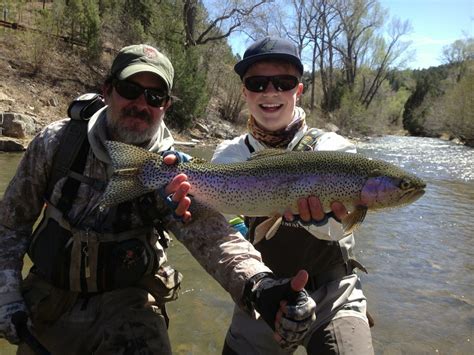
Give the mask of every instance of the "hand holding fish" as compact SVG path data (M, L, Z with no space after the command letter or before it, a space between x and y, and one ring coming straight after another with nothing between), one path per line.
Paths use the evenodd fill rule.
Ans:
M189 190L191 186L187 180L187 176L184 174L177 174L172 180L165 188L164 191L166 196L170 196L173 203L176 207L174 211L175 215L182 218L183 222L188 222L191 218L191 214L188 210L191 203L191 199L187 195ZM164 163L168 165L174 165L177 159L175 155L167 155L163 160Z
M307 198L300 198L297 203L299 214L299 218L304 222L309 222L313 221L318 222L324 220L326 217L322 204L319 198L315 196L311 196ZM341 203L337 201L331 202L331 210L333 214L338 220L342 220L347 216L348 212L345 206ZM284 218L288 221L293 221L295 217L291 211L287 210L284 214Z

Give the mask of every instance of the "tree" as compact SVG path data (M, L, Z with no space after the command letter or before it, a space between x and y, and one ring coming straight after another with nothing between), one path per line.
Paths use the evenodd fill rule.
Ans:
M369 66L374 74L370 84L367 89L365 85L363 86L363 90L361 91L360 100L365 107L369 106L383 81L385 81L389 75L390 71L394 69L397 59L399 59L411 43L400 41L401 37L408 33L412 27L408 21L402 22L396 18L391 22L387 41L383 36L379 36L374 39L374 44L373 48L374 52L371 56L371 65Z
M335 5L335 10L338 14L342 29L342 33L339 37L336 45L336 49L339 53L341 57L343 65L343 70L345 74L345 81L351 91L355 82L360 62L362 61L367 52L370 39L373 35L375 29L381 27L383 23L383 15L377 0L339 0Z
M465 74L467 69L467 65L474 60L474 38L469 37L464 39L460 39L447 46L443 47L442 57L444 62L458 68L458 75L457 80L460 81Z
M336 72L336 62L338 61L335 44L337 38L341 35L342 29L341 23L338 20L335 8L336 1L332 0L312 1L313 12L319 15L315 19L315 25L307 24L310 28L311 40L313 48L312 57L312 71L313 83L315 82L316 66L317 62L320 76L323 96L321 104L322 108L326 113L334 110L338 104L338 98L336 98L337 85ZM311 109L314 109L315 89L313 84L311 94Z
M439 104L445 108L445 127L451 134L474 146L474 101L472 95L472 90L474 86L474 64L471 62L464 76L446 91L446 93Z
M175 97L172 109L167 115L167 119L171 126L181 128L185 128L190 126L194 118L202 114L207 104L208 100L206 81L206 73L200 69L200 60L201 54L195 46L172 54L173 64L175 71L174 89Z
M69 35L71 46L72 47L74 46L74 42L80 40L81 25L83 21L84 17L84 5L82 0L69 0L65 2L64 12L63 15L66 28L69 28Z
M84 37L86 44L89 57L93 60L99 59L102 51L102 45L100 39L100 21L99 8L97 2L94 0L84 0L84 16L83 20L84 32Z
M444 63L449 64L458 64L470 60L474 60L474 38L470 38L462 39L457 40L451 44L443 47L442 54L442 58Z
M220 40L228 37L234 32L238 31L243 23L248 19L259 6L271 1L272 0L233 0L219 1L208 6L208 9L214 9L213 13L207 19L207 11L201 14L202 7L198 6L201 3L197 0L184 0L183 7L183 20L185 32L185 47L207 44L210 41Z
M447 66L431 68L419 71L415 69L414 74L416 82L415 88L405 104L403 116L403 126L413 135L419 136L426 135L432 136L434 134L430 131L430 127L426 123L432 109L432 103L438 100L444 93L441 86L441 82L447 78L449 73Z

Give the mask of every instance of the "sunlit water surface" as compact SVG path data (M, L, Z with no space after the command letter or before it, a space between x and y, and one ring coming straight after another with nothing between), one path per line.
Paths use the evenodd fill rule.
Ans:
M374 345L377 354L474 354L473 341L474 317L474 243L473 239L474 221L472 210L474 199L474 150L437 139L387 136L357 143L360 153L392 162L425 179L427 183L426 193L421 199L409 206L384 212L369 213L361 228L356 233L356 252L358 259L369 269L369 274L361 276L369 304L369 309L377 324L372 330ZM230 298L213 279L208 276L179 242L174 242L169 251L169 261L185 275L180 298L167 307L171 319L170 336L175 354L219 354L234 305ZM19 162L20 154L0 154L0 197ZM201 147L190 150L193 155L209 158L214 147ZM15 348L3 342L0 346L0 354L13 354Z

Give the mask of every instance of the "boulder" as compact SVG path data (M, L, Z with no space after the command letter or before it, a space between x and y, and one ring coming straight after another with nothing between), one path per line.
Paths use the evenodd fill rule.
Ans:
M35 122L33 117L28 115L18 113L10 112L6 112L4 113L0 113L0 134L4 136L16 138L25 138L35 134Z
M9 152L20 152L25 150L26 148L23 143L14 139L9 138L5 137L0 137L0 151Z
M337 126L333 124L328 122L328 123L325 124L324 129L329 132L331 132L338 133L340 130L338 126L337 128Z

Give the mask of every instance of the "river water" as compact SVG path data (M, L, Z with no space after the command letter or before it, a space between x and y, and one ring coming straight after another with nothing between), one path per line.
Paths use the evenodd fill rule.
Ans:
M422 177L427 183L426 194L414 204L402 208L369 214L359 230L355 233L357 258L367 267L369 273L360 276L368 299L369 309L375 320L376 324L372 331L376 354L474 354L473 338L474 320L474 217L472 211L474 200L474 150L437 139L387 136L356 144L360 153L392 162ZM170 335L175 354L220 354L227 326L231 316L233 304L230 298L213 279L209 277L179 242L174 242L169 250L169 261L184 274L180 298L169 305L168 310L171 319ZM3 192L17 165L21 154L0 154L0 197ZM192 154L206 158L210 157L213 147L192 148ZM2 342L0 346L0 354L14 354L14 347ZM304 350L299 349L297 354L304 354Z

